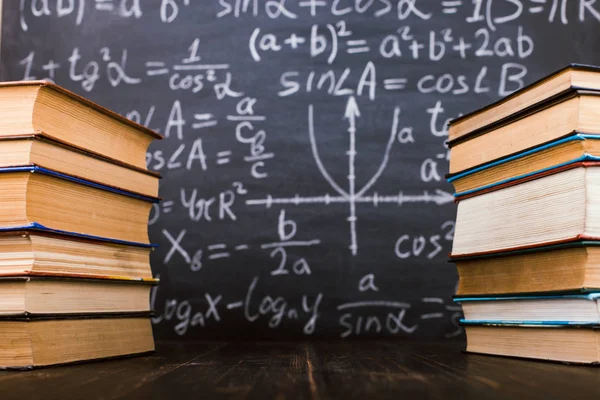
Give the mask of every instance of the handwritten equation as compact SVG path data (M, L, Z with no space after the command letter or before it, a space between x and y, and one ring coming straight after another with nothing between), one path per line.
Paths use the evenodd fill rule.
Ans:
M483 22L493 31L498 26L516 21L528 15L540 16L550 23L557 21L563 24L591 19L600 22L600 7L592 0L445 0L438 1L414 0L343 1L339 0L219 0L213 15L217 18L233 18L266 16L271 19L308 19L324 15L339 18L358 15L368 16L377 19L393 19L399 21L428 21L435 17L465 14L463 21L473 24ZM147 18L167 24L176 23L178 18L184 18L194 4L200 0L160 0L159 6L149 7L139 0L19 0L20 28L24 31L28 31L30 25L37 19L57 17L69 19L75 25L82 25L87 18L102 18L103 13L126 19L136 19ZM568 8L568 3L575 4L575 10Z
M380 335L454 337L462 334L460 308L451 302L457 278L445 259L454 236L454 196L444 179L448 165L447 124L452 119L517 90L563 63L563 58L596 54L584 39L575 47L565 37L585 38L600 27L600 1L583 0L171 0L21 0L6 7L2 68L7 79L48 79L91 98L164 135L164 140L151 146L146 155L147 168L162 174L161 203L152 205L149 221L150 238L161 246L152 254L152 268L163 282L152 291L153 322L171 337L199 337L217 327L237 333L247 326L264 333L294 330L295 334L344 338ZM41 45L42 36L53 45Z
M303 322L302 334L313 335L317 328L320 316L320 307L325 300L322 292L313 296L303 295L298 305L291 303L284 297L267 295L256 298L255 289L261 282L256 276L251 282L242 300L224 298L223 295L204 293L205 304L194 306L188 301L169 298L158 308L164 310L160 315L153 317L153 324L163 323L170 324L177 335L183 336L196 329L219 323L235 312L241 312L248 323L265 323L270 329L276 329L291 320ZM380 334L397 335L408 335L416 333L419 329L441 319L450 319L454 328L444 333L444 338L452 338L462 333L459 321L462 315L460 306L448 304L443 298L421 298L420 306L425 306L426 312L419 314L410 303L395 301L377 300L350 302L339 304L334 308L341 314L337 322L341 331L339 338L346 338ZM151 307L157 307L156 299L158 288L151 293Z

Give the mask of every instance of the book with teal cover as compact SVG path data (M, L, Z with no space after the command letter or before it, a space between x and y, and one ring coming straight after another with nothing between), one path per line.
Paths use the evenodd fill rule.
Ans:
M525 157L568 142L588 140L600 140L600 135L596 135L581 133L577 133L572 135L562 138L504 158L484 164L460 173L447 175L447 180L451 183L457 180L465 177L497 166L521 158ZM455 193L454 197L460 197L486 190L540 174L549 172L553 170L557 170L569 165L581 162L600 161L600 157L585 154L574 159L532 172L513 177L466 191Z
M454 296L453 301L458 303L481 302L521 301L542 300L579 299L594 301L600 299L600 292L596 291L595 292L585 293L560 294L526 295L494 296L495 297L485 296L478 297L474 296ZM600 318L596 321L558 320L503 320L487 319L481 320L465 319L461 319L460 323L464 325L503 326L516 326L533 327L538 326L551 327L549 326L563 327L567 326L574 327L600 327Z
M28 172L43 174L83 185L149 202L156 203L161 200L158 198L150 197L94 182L86 180L34 165L29 166L7 167L0 167L0 173ZM106 242L141 247L154 248L158 245L102 237L75 232L53 229L36 222L29 223L31 224L4 227L0 227L0 232L37 231L60 235L71 236L89 240Z
M450 255L448 262L454 263L458 261L474 260L479 259L503 257L532 253L578 247L585 247L600 246L600 240L590 240L584 239L582 240L571 240L558 243L548 244L536 245L515 249L511 249L503 251L488 253L469 255L471 254L455 256Z
M486 326L525 327L534 327L563 328L567 327L576 328L591 328L596 329L600 328L600 322L591 322L569 321L522 321L512 320L508 321L500 320L471 320L461 319L460 324L464 326Z
M562 299L582 299L594 301L600 298L600 292L594 291L595 292L583 293L572 293L544 295L539 294L535 295L531 294L519 295L495 296L483 296L479 297L473 296L454 296L453 301L459 303L477 301L488 301L525 300L539 300Z

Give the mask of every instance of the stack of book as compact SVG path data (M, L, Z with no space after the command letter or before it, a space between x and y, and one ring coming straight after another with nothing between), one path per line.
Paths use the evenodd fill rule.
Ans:
M149 306L149 293L153 283L149 257L151 249L147 230L148 218L153 202L157 201L159 176L146 170L145 155L150 142L160 135L53 84L41 81L0 83L0 339L0 368L25 368L150 352L154 349Z
M468 351L483 353L581 363L600 363L600 290L600 68L580 65L571 65L487 107L454 120L449 126L449 144L451 151L449 180L455 187L458 209L451 259L456 263L460 279L456 299L463 307Z

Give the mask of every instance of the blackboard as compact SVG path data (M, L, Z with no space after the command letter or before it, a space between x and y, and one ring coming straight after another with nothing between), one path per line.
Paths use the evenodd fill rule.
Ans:
M161 204L152 210L149 229L152 241L160 246L152 255L152 268L162 281L151 297L157 339L334 337L355 338L389 335L407 339L438 339L460 337L460 308L451 302L457 279L454 266L446 262L453 234L455 211L451 187L444 180L449 155L445 145L447 121L495 100L571 62L599 64L600 5L594 0L206 0L24 0L4 2L0 75L2 80L49 79L164 134L165 140L153 144L147 156L149 168L161 172Z

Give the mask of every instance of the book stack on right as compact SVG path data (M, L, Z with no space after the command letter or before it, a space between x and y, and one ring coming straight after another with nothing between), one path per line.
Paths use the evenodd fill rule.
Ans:
M455 301L462 303L467 341L467 351L481 353L579 363L600 363L600 67L571 65L514 93L498 102L452 121L449 128L449 144L451 151L449 181L454 185L458 206L455 234L451 256L458 269L459 283Z

